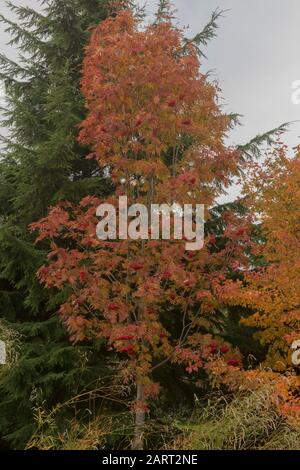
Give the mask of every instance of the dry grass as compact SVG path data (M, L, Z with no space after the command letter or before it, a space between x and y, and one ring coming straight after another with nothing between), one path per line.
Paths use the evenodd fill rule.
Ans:
M211 396L209 401L205 403L198 403L191 418L188 422L179 422L168 417L169 424L155 420L148 420L144 433L145 447L155 449L160 448L171 450L300 450L300 426L296 427L289 424L278 414L271 399L269 391L265 389L246 394L242 394L229 398L222 395ZM36 431L28 444L27 448L45 450L94 450L98 449L121 450L130 448L133 431L133 417L130 409L122 413L110 414L104 408L102 413L95 414L87 407L83 416L76 415L73 419L66 421L63 429L58 426L56 416L66 408L86 399L84 392L65 404L59 406L49 412L41 406L35 408ZM95 392L96 397L102 396L111 400L124 400L124 397L119 397L114 390L101 385Z
M126 424L132 422L130 410L112 415L106 405L113 403L127 409L128 405L126 398L128 388L119 386L116 390L115 385L100 381L94 389L81 392L66 402L58 405L49 410L44 402L36 391L37 398L33 399L34 404L33 409L36 430L27 445L26 449L51 450L98 450L113 447L115 442L125 448L130 445L130 440L132 433L131 425ZM65 417L71 414L75 416L71 419ZM96 402L98 403L96 412Z
M292 427L279 416L272 403L268 390L264 390L245 395L237 396L230 401L221 395L204 406L198 407L189 423L179 425L183 434L173 442L172 449L212 450L300 450L300 427Z

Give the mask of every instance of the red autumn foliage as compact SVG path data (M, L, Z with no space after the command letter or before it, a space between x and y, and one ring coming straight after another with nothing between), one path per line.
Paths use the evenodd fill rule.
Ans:
M183 34L168 21L142 28L127 10L103 22L93 31L84 61L82 87L88 113L81 125L80 142L91 147L91 157L108 169L116 188L115 193L105 201L117 206L119 194L126 194L130 203L200 203L211 207L237 172L241 161L239 152L225 146L224 141L230 122L217 103L217 90L200 71L198 54L192 45L188 45L183 53ZM212 361L222 344L210 347L211 335L205 332L215 323L218 310L223 306L229 294L222 282L231 274L229 267L236 263L240 266L249 263L244 250L249 238L236 236L240 222L229 217L228 228L223 247L212 253L210 247L213 238L209 236L202 251L187 255L184 240L152 241L131 240L103 241L96 238L96 208L102 201L94 197L87 197L77 206L64 203L52 208L48 216L31 226L40 232L37 241L49 240L51 247L47 266L39 270L38 279L47 287L67 292L67 298L60 308L59 313L69 332L72 342L105 338L108 350L129 355L122 372L127 379L143 385L149 394L159 388L152 383L152 370L167 361L182 365L190 375L205 367L208 373L213 369ZM179 311L181 330L175 337L166 332L165 317L173 318ZM182 143L187 131L193 143L186 151ZM134 345L119 344L134 337ZM171 150L172 164L166 161L166 155Z

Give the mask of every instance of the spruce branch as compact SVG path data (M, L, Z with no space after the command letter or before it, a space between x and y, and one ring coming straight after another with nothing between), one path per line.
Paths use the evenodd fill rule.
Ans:
M156 23L158 23L164 21L171 21L175 18L174 15L175 11L173 7L173 4L168 0L159 0L158 5L158 7L155 15L156 19Z
M8 0L6 3L7 8L12 12L18 17L20 21L24 21L22 23L28 27L30 27L34 26L40 21L46 20L46 17L44 16L39 12L28 6L25 6L17 5Z
M250 160L260 158L262 155L262 146L265 145L270 146L274 145L279 134L287 131L289 126L292 123L285 123L273 129L262 134L259 134L252 139L247 143L242 145L238 145L237 149L244 155L245 159Z
M30 75L31 77L31 73L29 69L25 67L23 67L19 64L6 56L4 54L0 53L0 61L1 75L2 75L9 79L16 79L16 77L23 79L29 76Z
M13 21L5 17L1 13L0 18L0 22L6 24L5 32L9 34L12 38L8 43L9 46L18 45L19 50L24 51L22 50L29 51L27 50L35 51L39 49L43 49L43 47L47 44L41 40L37 31L29 31L19 25Z
M197 34L191 39L185 39L184 49L190 45L194 45L199 55L205 58L207 58L203 51L202 52L201 46L206 47L211 40L217 35L218 21L223 15L227 10L222 10L216 9L212 14L209 22L205 26L201 32Z

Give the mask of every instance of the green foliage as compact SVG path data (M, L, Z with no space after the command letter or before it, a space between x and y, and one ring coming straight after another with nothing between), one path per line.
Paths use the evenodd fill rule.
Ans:
M0 318L6 320L8 326L20 339L18 356L12 367L2 367L0 378L0 436L16 448L23 448L34 430L32 394L35 389L39 389L50 407L72 395L78 388L94 380L106 371L101 347L86 345L74 348L69 342L66 333L55 313L61 299L53 294L42 289L36 280L36 271L43 263L47 254L47 247L42 251L37 249L28 230L28 224L45 215L49 207L59 200L67 199L76 202L87 194L102 195L110 191L110 186L93 161L86 159L88 149L80 147L77 141L77 125L85 116L84 102L80 92L81 64L90 28L106 17L106 0L53 0L41 3L40 11L7 2L14 19L0 18L11 38L10 44L20 52L15 62L0 54L0 79L4 81L6 92L6 106L3 112L2 126L8 130L2 138L0 161Z
M271 147L275 144L277 139L279 135L287 131L288 127L290 123L285 123L273 129L262 134L260 134L251 139L248 143L237 146L237 149L243 154L245 159L251 160L260 158L262 155L262 147L265 146Z
M10 441L17 447L24 447L37 426L33 418L35 390L39 391L48 407L52 407L61 402L87 384L94 381L106 371L104 361L104 357L100 350L98 355L87 346L74 348L67 340L65 331L54 316L47 320L39 322L18 324L17 328L20 333L21 342L19 356L11 368L4 367L1 373L0 382L1 404L0 402L1 428L5 433L4 437ZM66 419L71 416L67 413L63 416ZM63 417L59 415L58 424Z
M80 91L80 70L83 57L83 47L88 37L87 28L105 17L105 1L92 1L50 1L42 13L38 13L27 7L17 7L9 3L12 11L18 18L17 22L1 17L13 39L9 42L20 50L18 64L1 55L0 59L2 74L6 87L6 97L7 105L4 115L3 125L9 129L9 134L3 140L0 176L6 183L9 199L14 216L13 221L25 225L42 217L52 203L67 196L70 182L78 183L78 181L100 175L96 163L86 160L87 149L81 148L77 142L77 125L84 117L85 113L83 101ZM89 188L85 189L78 186L78 198L89 193ZM93 192L101 193L101 185L98 180L98 190L96 184Z
M159 0L158 3L156 14L156 20L159 24L160 21L172 21L174 18L174 11L172 3L168 0Z
M186 39L186 45L193 44L196 48L200 56L207 58L203 52L202 47L206 47L211 40L217 35L218 24L218 20L222 17L225 11L217 9L213 12L209 21L204 27L202 31L198 33L191 39Z

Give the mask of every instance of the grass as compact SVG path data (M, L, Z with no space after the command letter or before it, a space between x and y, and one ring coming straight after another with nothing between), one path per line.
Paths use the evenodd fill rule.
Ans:
M246 395L240 395L230 400L223 396L216 397L204 406L199 405L188 423L177 424L183 433L173 443L172 448L177 449L210 450L300 450L300 426L293 426L288 423L278 414L273 405L268 390L264 390L257 392L253 392Z

